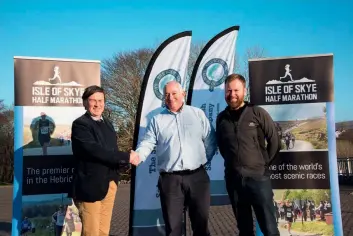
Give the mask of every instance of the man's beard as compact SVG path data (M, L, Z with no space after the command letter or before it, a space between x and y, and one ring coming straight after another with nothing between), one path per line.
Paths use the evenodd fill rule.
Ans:
M244 102L244 98L239 98L236 102L232 102L227 100L227 103L231 109L235 109L233 110L240 108L240 107L243 103Z

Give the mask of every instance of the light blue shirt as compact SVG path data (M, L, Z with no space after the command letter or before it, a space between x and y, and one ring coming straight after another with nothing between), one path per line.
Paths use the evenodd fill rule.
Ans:
M211 125L205 114L201 109L184 104L180 112L174 113L166 109L152 118L146 129L146 133L137 147L136 151L139 155L141 161L145 161L151 152L156 148L157 164L158 170L167 172L185 170L193 170L211 161L217 149L217 146L214 128Z

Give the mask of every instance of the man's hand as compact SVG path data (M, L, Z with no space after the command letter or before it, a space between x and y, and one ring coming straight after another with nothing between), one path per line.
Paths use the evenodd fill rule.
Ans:
M130 152L130 161L129 161L131 164L136 166L141 162L139 157L138 153L132 150Z

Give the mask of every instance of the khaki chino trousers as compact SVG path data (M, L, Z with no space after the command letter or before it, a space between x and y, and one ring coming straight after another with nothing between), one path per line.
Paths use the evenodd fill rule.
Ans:
M114 205L117 188L115 181L110 181L108 190L107 194L103 200L94 202L85 202L75 201L75 204L78 209L82 224L82 231L81 236L109 236L112 213Z

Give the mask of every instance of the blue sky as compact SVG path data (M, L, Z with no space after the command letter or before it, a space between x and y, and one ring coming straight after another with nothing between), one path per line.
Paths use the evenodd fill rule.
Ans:
M5 99L5 103L9 104L13 103L13 56L27 56L102 60L110 57L116 52L135 49L143 47L155 47L159 43L174 34L186 30L193 30L193 42L206 41L222 30L234 25L241 25L236 50L239 55L243 55L247 49L256 46L260 46L264 48L268 56L275 57L327 53L334 53L335 98L336 104L336 121L353 120L353 108L352 97L353 81L350 77L353 60L353 2L348 0L333 1L323 0L305 0L267 1L263 0L203 1L196 0L190 1L119 1L115 0L107 1L85 1L77 0L73 1L63 0L59 1L41 0L32 1L2 0L0 4L0 67L1 75L0 98Z

